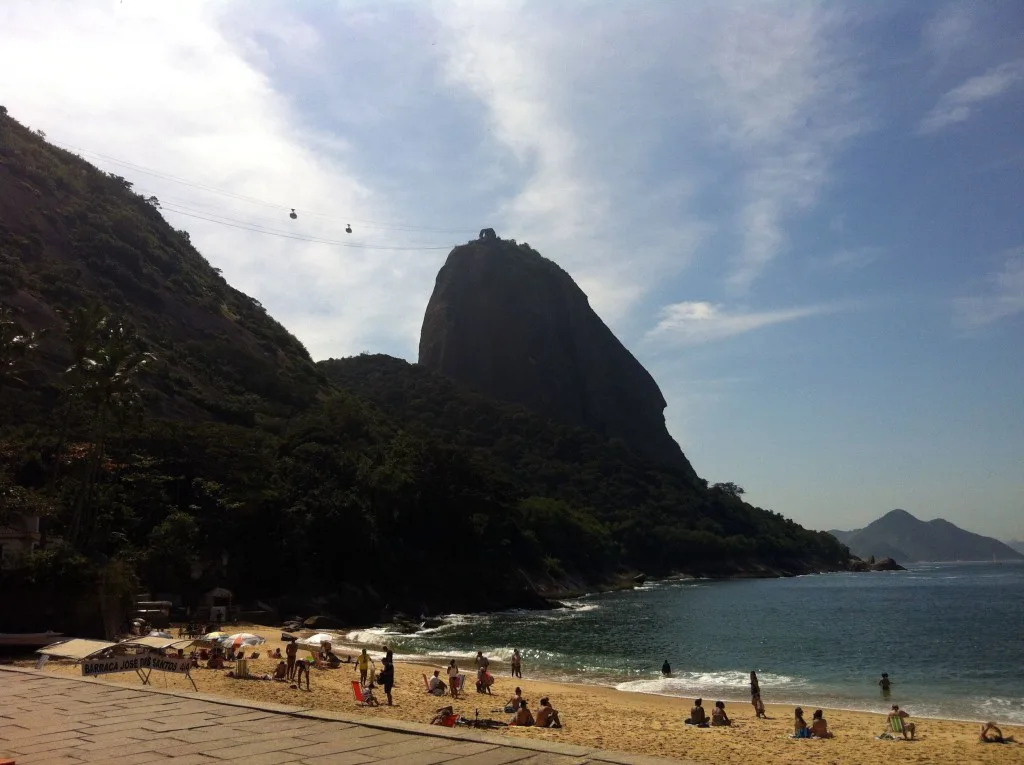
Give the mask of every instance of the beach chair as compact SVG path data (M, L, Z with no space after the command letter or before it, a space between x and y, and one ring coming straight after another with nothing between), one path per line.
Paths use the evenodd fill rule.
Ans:
M365 706L377 706L379 703L374 696L372 688L363 688L358 680L352 680L351 682L356 702L360 705Z
M453 697L457 697L463 693L466 678L465 674L459 674L452 678L453 693Z

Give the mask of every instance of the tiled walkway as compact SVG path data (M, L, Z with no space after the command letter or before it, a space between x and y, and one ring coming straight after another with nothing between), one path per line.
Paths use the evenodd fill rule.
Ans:
M205 765L293 763L343 765L363 763L426 765L451 762L460 765L567 765L589 763L664 763L673 761L591 750L582 747L518 740L511 742L479 732L446 729L410 723L370 723L354 717L298 708L218 699L200 694L132 689L96 681L54 676L28 670L0 668L0 759L13 757L18 765L76 765L86 763Z

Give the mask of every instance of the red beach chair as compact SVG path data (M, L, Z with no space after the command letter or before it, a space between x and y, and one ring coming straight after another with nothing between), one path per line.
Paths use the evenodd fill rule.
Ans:
M372 690L368 688L364 690L358 680L352 680L351 682L356 702L360 705L369 706L377 706L379 703L374 696Z

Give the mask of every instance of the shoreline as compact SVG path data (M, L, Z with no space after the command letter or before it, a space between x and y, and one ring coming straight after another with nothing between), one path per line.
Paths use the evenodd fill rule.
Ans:
M685 697L620 689L607 685L552 680L533 673L531 666L521 680L500 671L495 675L494 695L478 695L472 687L472 662L464 659L469 691L458 699L426 695L422 677L445 665L425 657L396 657L395 707L356 707L350 682L359 677L351 663L334 670L312 670L311 691L293 689L286 683L228 678L224 672L202 669L193 672L200 693L265 703L280 703L353 713L380 721L428 722L439 707L453 704L458 714L506 721L510 716L498 711L518 684L534 710L540 697L548 696L561 714L564 726L561 730L529 728L502 728L494 735L557 742L721 765L812 763L853 762L875 765L952 761L997 765L1020 761L1024 751L1015 745L985 745L977 742L979 723L919 716L907 707L917 724L919 740L907 743L875 740L885 727L884 714L822 706L836 738L824 740L791 740L793 706L780 701L766 704L769 720L756 720L748 698L739 702L722 699L734 723L731 727L696 729L682 724L693 700ZM260 648L261 658L250 662L250 670L258 674L271 673L278 662L262 657L281 644L279 628L235 626L268 639ZM191 687L182 676L153 673L152 685L191 692ZM337 645L339 655L368 648L379 669L380 645L346 643ZM80 667L51 660L43 672L80 676ZM131 674L105 676L101 681L131 687L140 681ZM1024 736L1024 726L1003 725L1003 735ZM803 700L807 720L815 708ZM706 697L705 710L709 710L717 698ZM495 669L508 670L508 663L496 661Z

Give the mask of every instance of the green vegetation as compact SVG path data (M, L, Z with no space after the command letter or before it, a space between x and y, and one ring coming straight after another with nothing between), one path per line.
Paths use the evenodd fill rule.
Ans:
M569 578L593 586L636 568L651 573L795 572L845 565L846 551L832 539L744 503L730 484L709 488L682 474L647 464L613 441L474 395L427 371L389 357L371 356L313 364L304 348L255 301L230 287L190 244L188 236L163 222L157 203L132 192L131 184L49 144L0 112L0 525L26 514L41 516L44 546L15 571L0 572L0 629L63 627L97 632L109 630L114 609L137 587L193 598L214 584L293 608L311 604L352 620L372 618L386 607L415 611L494 608L538 604L537 587Z

